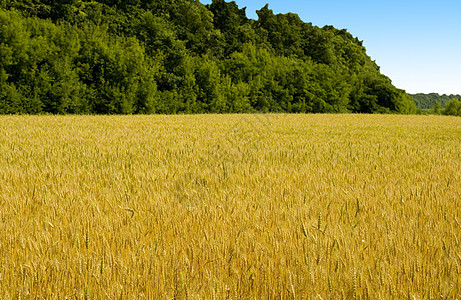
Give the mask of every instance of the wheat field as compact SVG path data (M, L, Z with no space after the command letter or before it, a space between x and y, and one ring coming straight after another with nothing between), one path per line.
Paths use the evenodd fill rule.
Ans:
M362 115L273 115L96 116L0 116L0 299L461 299L461 118L432 116Z

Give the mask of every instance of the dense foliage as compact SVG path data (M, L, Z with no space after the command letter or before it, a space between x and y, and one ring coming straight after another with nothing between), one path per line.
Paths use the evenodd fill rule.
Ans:
M416 108L411 96L393 86L390 79L380 73L378 66L371 60L361 42L346 31L329 26L322 28L304 22L295 14L274 14L267 5L258 11L258 20L247 19L245 12L235 2L215 0L207 6L193 0L120 0L116 1L52 0L0 0L0 113L118 113L122 114L143 113L188 113L262 111L281 112L354 112L368 113L381 112L413 113Z
M411 94L412 99L413 98L417 108L426 110L429 109L433 109L437 102L438 103L439 103L441 107L445 107L446 103L453 99L461 99L461 95L441 95L437 93L433 93L427 94L420 93L418 94Z
M461 116L461 101L455 98L452 99L446 103L445 108L442 112L444 115Z

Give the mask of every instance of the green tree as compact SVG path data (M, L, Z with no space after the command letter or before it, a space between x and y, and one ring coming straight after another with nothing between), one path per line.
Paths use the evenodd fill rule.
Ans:
M300 58L304 57L305 54L302 47L303 43L303 37L302 33L304 24L297 14L290 13L288 14L282 14L274 15L272 10L268 9L268 3L264 7L257 11L258 16L258 20L255 25L260 29L259 33L267 37L268 41L276 54L286 56L294 56Z
M223 52L223 56L227 57L227 56L236 51L242 51L242 46L246 43L255 43L258 39L257 35L252 26L251 27L251 22L246 16L245 8L240 9L235 1L227 2L223 0L213 0L211 4L207 5L207 7L213 14L213 21L214 27L222 32L223 38L223 42L222 46Z
M461 115L461 102L457 99L454 98L446 103L445 108L443 111L443 113L444 115L459 116Z
M438 102L437 101L434 105L433 112L434 114L439 115L440 115L441 111L441 104Z
M94 27L88 27L82 33L81 48L77 59L76 59L79 75L83 83L90 89L88 94L93 111L97 113L115 113L124 114L153 112L156 89L155 77L158 71L158 66L148 57L136 38L109 38L107 31Z

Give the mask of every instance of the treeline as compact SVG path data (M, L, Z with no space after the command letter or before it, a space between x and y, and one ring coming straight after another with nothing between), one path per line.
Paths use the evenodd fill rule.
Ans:
M445 108L442 112L442 114L446 115L457 116L461 116L461 101L455 98L452 99L446 103Z
M379 67L370 58L361 42L346 31L329 26L321 28L304 22L294 13L276 15L266 6L257 11L258 20L247 19L245 10L238 7L236 3L215 0L207 6L192 0L100 0L96 1L74 0L0 0L0 113L50 113L54 114L77 113L96 113L101 114L239 112L255 111L268 112L303 112L414 113L416 108L412 98L402 90L396 88L389 78L380 73Z
M437 93L433 93L427 94L420 93L416 94L410 94L413 99L418 109L425 110L432 109L435 107L436 103L439 103L441 107L445 107L446 103L453 99L461 99L461 95L440 95Z

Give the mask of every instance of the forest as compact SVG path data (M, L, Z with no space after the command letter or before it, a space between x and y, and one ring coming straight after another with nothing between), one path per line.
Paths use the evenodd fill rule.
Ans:
M433 109L437 102L438 103L439 103L441 107L445 107L445 106L450 100L457 99L461 99L461 95L441 95L437 93L433 93L427 94L420 93L416 94L410 94L414 100L417 107L424 110Z
M75 0L0 0L0 114L143 114L277 112L300 113L416 113L416 107L412 97L403 90L396 88L388 77L382 74L379 67L367 54L362 42L345 29L337 29L331 26L319 27L301 20L296 13L276 14L266 5L257 11L257 20L247 18L245 9L232 2L216 0L207 5L191 0L99 0L95 1Z

